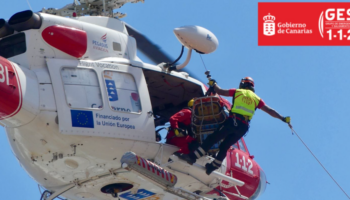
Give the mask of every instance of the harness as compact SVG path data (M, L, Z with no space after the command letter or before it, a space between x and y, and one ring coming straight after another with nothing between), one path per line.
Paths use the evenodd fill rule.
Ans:
M250 116L246 116L234 113L230 113L230 116L233 118L234 122L234 126L237 126L238 125L236 119L240 120L241 122L247 125L249 125L250 122L249 117Z

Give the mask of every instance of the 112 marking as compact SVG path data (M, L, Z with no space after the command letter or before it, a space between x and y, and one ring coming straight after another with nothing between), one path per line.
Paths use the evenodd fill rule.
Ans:
M339 35L339 40L343 40L343 37L346 37L346 35L343 35L343 29L341 29L338 31L337 32ZM332 40L332 36L335 37L336 37L336 35L332 35L332 29L330 29L326 32L329 34L329 40ZM350 29L346 32L349 34L346 40L350 40Z
M242 166L239 161L240 160L239 158L239 154L237 151L236 156L236 161L235 166L242 169L243 170L253 175L253 171L251 169L253 168L253 164L251 160L249 158L248 161L249 168L246 167L246 161L245 156L242 156L243 164Z

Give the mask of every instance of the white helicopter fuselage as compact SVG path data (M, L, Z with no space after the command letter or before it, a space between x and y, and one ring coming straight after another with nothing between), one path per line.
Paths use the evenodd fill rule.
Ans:
M203 84L184 73L173 72L165 74L160 67L141 62L136 55L136 41L128 35L123 22L116 19L104 17L81 17L72 19L40 13L42 23L39 29L28 29L14 34L22 34L26 48L25 52L11 56L8 60L0 59L0 75L5 78L0 80L1 95L12 95L11 99L0 103L3 108L10 104L9 109L1 110L0 123L5 127L9 142L17 159L32 178L41 185L51 191L57 191L72 184L76 186L61 195L69 199L113 199L109 193L101 191L103 187L111 184L120 183L133 186L131 190L120 194L125 199L129 199L128 194L141 192L140 197L147 199L178 199L174 195L167 193L155 184L134 173L124 171L116 174L111 171L121 167L120 159L125 152L131 151L144 158L154 160L159 164L166 163L170 155L177 150L177 147L155 142L155 122L154 109L164 109L166 102L178 105L205 92ZM173 172L179 177L177 186L193 191L197 190L210 191L208 187L194 178L184 174ZM213 181L212 177L206 176L204 172L187 165L179 165L181 170L189 172L201 178L207 184ZM84 49L74 37L69 38L64 32L68 31L86 34L86 52L78 49ZM169 92L167 88L171 88L180 82L185 90ZM198 163L204 164L210 161L203 157ZM163 99L155 100L158 93ZM77 184L83 180L89 180L82 184ZM13 35L3 37L3 41ZM71 47L78 50L71 52ZM149 92L149 87L155 88Z

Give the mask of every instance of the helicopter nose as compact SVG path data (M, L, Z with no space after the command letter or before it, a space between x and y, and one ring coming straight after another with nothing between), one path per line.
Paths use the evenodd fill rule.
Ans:
M18 113L18 112L21 108L22 104L21 88L20 87L19 78L17 74L16 69L11 63L11 62L4 58L0 56L0 120L3 120L11 117Z

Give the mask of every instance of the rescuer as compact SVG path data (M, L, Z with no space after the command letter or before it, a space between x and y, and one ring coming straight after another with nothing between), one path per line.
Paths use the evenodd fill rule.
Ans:
M273 117L277 118L289 124L290 128L290 117L283 117L278 112L266 105L262 99L255 94L254 81L251 77L246 77L240 81L239 89L222 89L217 85L215 80L211 79L208 84L220 95L232 97L232 105L229 117L225 121L214 133L209 135L202 144L202 145L188 155L182 154L179 157L191 164L195 163L197 159L205 155L210 148L216 143L223 139L224 139L219 147L219 152L216 156L213 162L206 164L206 172L208 175L213 171L217 169L221 166L222 162L226 156L227 150L241 138L248 131L250 122L256 109L258 108L264 111Z
M179 147L181 149L174 154L187 154L190 152L189 147L193 147L196 143L194 136L192 132L191 125L192 107L194 102L194 98L188 102L188 107L185 108L181 110L175 114L169 119L170 125L170 129L166 137L166 142L167 144L171 144ZM198 145L194 148L192 148L192 152L197 146L198 148Z

